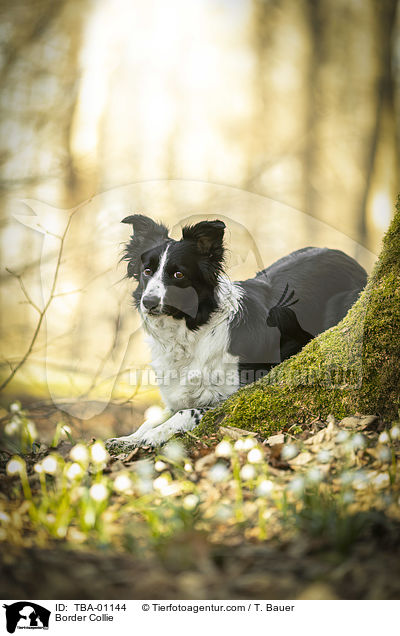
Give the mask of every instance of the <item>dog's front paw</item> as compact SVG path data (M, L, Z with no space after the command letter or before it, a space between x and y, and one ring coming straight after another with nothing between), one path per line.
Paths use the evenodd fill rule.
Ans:
M138 439L133 436L125 436L123 437L115 438L111 438L105 441L105 446L108 451L112 453L121 452L126 452L131 450L141 445Z

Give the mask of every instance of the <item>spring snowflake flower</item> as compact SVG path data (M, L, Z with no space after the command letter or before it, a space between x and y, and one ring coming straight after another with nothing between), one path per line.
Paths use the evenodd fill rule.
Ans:
M349 432L345 430L342 430L338 432L335 439L336 443L342 443L346 442L349 438Z
M6 524L10 522L11 521L11 517L6 512L2 511L0 511L0 520L2 523L6 523Z
M78 443L71 449L70 454L71 459L77 462L83 463L87 463L89 458L89 454L87 448L84 444L80 443Z
M250 437L249 437L244 440L243 449L246 450L250 450L256 446L257 444L256 440L254 438Z
M163 475L161 475L153 481L153 484L154 488L162 493L169 485L169 481L167 477Z
M242 479L246 481L253 479L256 475L255 467L250 464L246 464L241 468L240 473L240 475Z
M366 444L364 436L360 433L356 433L352 438L350 442L350 447L351 445L352 450L359 450L364 448Z
M256 492L257 496L261 496L262 497L270 495L272 493L274 486L273 482L271 480L263 479L259 484L256 489Z
M188 510L193 510L197 505L199 501L199 499L196 495L192 494L188 494L183 500L183 507Z
M9 436L13 436L17 434L20 430L21 429L21 425L19 421L13 418L10 422L5 425L4 429L5 433Z
M296 444L290 443L286 443L283 447L281 454L282 459L286 461L292 459L298 455L299 451L299 449Z
M56 459L54 456L50 455L43 459L41 463L42 465L43 471L47 473L52 475L56 473L58 468L58 464Z
M321 463L328 463L331 459L331 454L329 450L324 449L317 453L317 460Z
M193 469L192 465L188 462L187 462L184 464L184 468L185 472L192 472L193 470Z
M92 485L89 491L91 498L97 502L101 502L105 500L107 498L108 494L108 493L107 489L105 485L101 483L97 483L97 484Z
M234 446L235 450L241 451L244 450L244 441L243 439L239 439L235 442Z
M68 478L68 479L72 480L82 476L83 472L81 465L76 462L73 462L67 469L66 474Z
M315 468L311 468L306 474L306 477L307 481L311 484L317 484L321 482L323 477L322 473L319 469L314 467Z
M208 474L211 480L215 482L220 482L227 478L229 474L229 471L224 464L220 463L216 463L208 472Z
M14 413L18 413L21 409L21 405L19 402L15 402L10 405L10 412Z
M305 481L302 477L298 476L300 477L296 477L290 482L288 487L291 492L296 495L300 495L303 493L305 485Z
M384 463L390 462L392 458L392 456L390 448L386 446L382 446L384 447L379 448L377 453L378 457L379 460Z
M131 490L132 486L132 482L130 476L126 473L120 473L116 478L114 482L114 487L117 492L128 492Z
M160 424L166 419L166 415L165 410L158 406L154 405L146 409L144 416L146 422L150 422L154 425Z
M163 471L168 467L166 463L160 460L157 460L154 465L154 467L157 472L161 472Z
M396 440L400 438L400 428L398 425L394 425L391 429L390 431L390 435L392 440Z
M258 448L252 448L254 449L250 450L247 456L247 460L252 464L256 463L260 463L263 459L263 455L262 451Z
M231 444L227 441L223 440L225 441L222 441L216 446L215 451L215 455L218 457L227 458L231 457L232 453L232 448Z
M388 433L387 431L383 431L379 436L378 440L380 444L385 444L391 441Z
M171 441L165 445L163 450L163 454L169 459L175 462L178 462L183 459L185 454L184 452L184 448L180 442L176 441Z
M92 459L94 463L98 464L102 464L106 462L109 456L105 448L103 442L97 441L91 446L90 450L90 454Z

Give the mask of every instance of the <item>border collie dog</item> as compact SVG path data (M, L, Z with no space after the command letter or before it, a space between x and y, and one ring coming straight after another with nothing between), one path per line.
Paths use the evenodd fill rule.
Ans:
M152 364L166 408L161 419L148 419L133 435L107 440L107 447L129 448L139 445L159 446L177 432L189 431L197 425L206 410L215 406L243 385L254 381L267 373L275 365L298 352L309 340L337 323L344 317L366 283L367 273L356 261L340 251L326 248L306 247L289 254L247 281L231 282L223 272L224 254L223 240L225 225L221 220L206 221L183 227L180 241L169 238L167 228L142 215L136 214L122 220L133 227L133 233L122 257L127 261L127 276L139 283L133 295L151 349Z

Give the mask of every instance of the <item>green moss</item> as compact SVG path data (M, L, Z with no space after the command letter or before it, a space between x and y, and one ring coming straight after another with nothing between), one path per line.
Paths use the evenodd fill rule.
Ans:
M397 416L400 405L399 391L400 385L400 196L393 221L384 239L382 252L365 288L359 299L340 323L313 340L300 352L274 369L263 379L238 391L218 407L205 415L195 434L207 434L212 431L221 423L259 432L266 435L295 424L303 424L317 416L325 417L332 412L338 419L355 412L374 413L389 417Z

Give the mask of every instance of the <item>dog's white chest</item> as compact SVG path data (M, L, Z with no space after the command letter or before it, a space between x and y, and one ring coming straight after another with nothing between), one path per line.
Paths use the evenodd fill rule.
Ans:
M159 317L145 325L149 334L147 340L152 352L152 366L156 374L158 386L167 407L174 412L180 409L213 406L237 390L239 384L238 357L229 354L229 323L218 312L211 321L194 332L187 329L185 322L168 317Z

